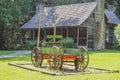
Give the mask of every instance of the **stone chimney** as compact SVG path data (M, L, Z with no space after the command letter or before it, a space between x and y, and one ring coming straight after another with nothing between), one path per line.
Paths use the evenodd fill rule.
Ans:
M104 10L105 0L96 0L97 8L96 6L95 15L95 42L96 46L95 44L95 50L98 50L106 48L105 47L105 27L104 14Z

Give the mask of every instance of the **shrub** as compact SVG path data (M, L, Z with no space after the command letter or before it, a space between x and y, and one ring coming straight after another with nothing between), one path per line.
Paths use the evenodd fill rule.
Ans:
M113 43L113 47L111 48L116 49L120 50L120 44L118 43Z
M119 25L115 27L115 31L114 31L117 42L117 45L120 45L120 25Z
M35 40L29 40L28 43L28 49L32 49L33 47L37 45L37 41Z
M21 46L16 46L16 50L29 50L33 49L34 46L36 46L37 42L36 40L30 40L26 43L28 44L19 45Z
M62 41L63 47L66 48L77 48L77 44L76 46L73 39L69 37L70 38L64 38Z

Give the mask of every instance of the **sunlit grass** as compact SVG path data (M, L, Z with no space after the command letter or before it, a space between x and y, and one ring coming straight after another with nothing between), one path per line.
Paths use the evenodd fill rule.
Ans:
M92 54L96 53L100 53L104 54L109 53L120 53L120 50L114 50L110 49L112 50L108 49L105 49L103 50L92 51L88 51L89 54L93 53Z
M92 74L88 74L82 75L76 74L78 75L73 75L57 76L53 76L45 74L38 72L28 70L20 68L14 66L8 65L8 62L19 61L25 61L30 62L30 54L28 55L26 55L13 58L9 59L0 59L0 80L120 80L120 73L108 73ZM91 51L89 52L90 56L90 61L88 66L91 67L104 68L108 69L112 69L119 70L120 72L120 51L116 50L104 50L100 51Z

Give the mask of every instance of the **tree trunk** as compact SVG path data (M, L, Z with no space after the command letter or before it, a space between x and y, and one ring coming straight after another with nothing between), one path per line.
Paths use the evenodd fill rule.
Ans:
M4 28L1 22L0 23L0 50L4 49L4 35L3 37L4 32Z
M96 43L95 49L98 50L106 48L105 47L105 28L104 15L104 0L96 0L97 4L97 6L95 16L95 20L96 24L95 29L95 35L96 33L95 38L95 45Z

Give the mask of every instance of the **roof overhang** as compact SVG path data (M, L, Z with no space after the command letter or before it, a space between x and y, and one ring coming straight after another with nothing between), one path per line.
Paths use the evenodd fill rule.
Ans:
M56 22L56 26L61 28L62 27L68 26L72 27L79 26L89 18L89 17L92 13L96 7L96 2L91 2L89 3L72 4L68 5L56 6L55 9L57 17ZM37 13L30 19L32 20L30 20L22 26L21 25L21 29L37 29L38 27L39 19L40 15L38 11ZM41 24L41 28L50 28L54 27L54 23L48 23L50 24L44 23L48 25L46 26L43 24ZM44 15L48 14L49 9L53 7L45 7L44 9L45 13ZM41 10L37 10L39 11Z

